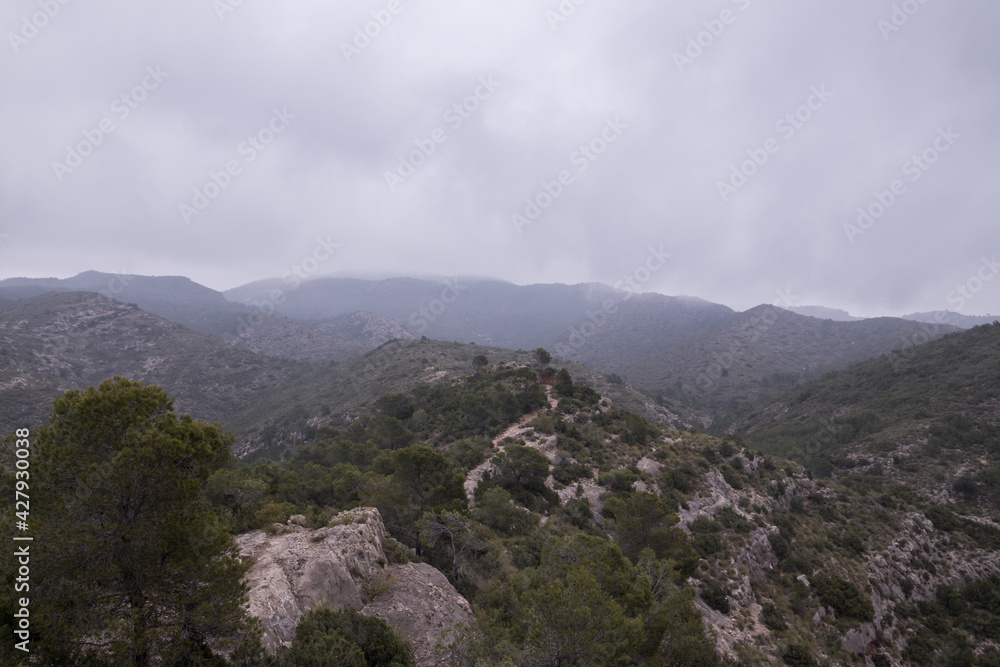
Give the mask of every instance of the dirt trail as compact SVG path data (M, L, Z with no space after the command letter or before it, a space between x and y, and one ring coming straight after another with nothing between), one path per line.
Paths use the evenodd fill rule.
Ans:
M471 505L476 487L486 471L492 468L492 457L505 450L503 442L507 437L516 438L533 429L527 425L544 411L540 409L524 415L516 423L511 425L492 441L496 452L488 459L470 471L464 483L464 488L468 499ZM552 396L551 387L547 385L546 389L547 397L550 407L554 410L558 405L558 400ZM544 438L540 443L526 442L527 446L533 446L538 449L542 449L548 438ZM548 451L542 451L551 459L554 455L554 447L550 455ZM551 439L554 444L554 436Z

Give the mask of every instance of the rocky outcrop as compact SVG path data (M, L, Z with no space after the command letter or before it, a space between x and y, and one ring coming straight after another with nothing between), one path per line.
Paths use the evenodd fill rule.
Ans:
M948 534L935 528L932 522L922 514L914 512L907 515L896 538L885 548L869 555L867 566L871 586L876 628L883 644L891 646L900 653L908 644L894 623L895 615L891 613L898 603L935 599L939 588L944 585L960 589L975 581L1000 575L1000 552L992 551L957 549Z
M442 638L446 642L457 626L475 624L470 606L439 571L426 564L388 564L384 548L386 538L384 526L378 509L359 508L336 515L326 527L310 531L292 520L275 534L255 531L238 536L236 540L242 556L254 562L245 579L249 587L249 614L261 620L264 628L263 646L272 654L291 645L299 619L309 610L322 604L336 610L348 606L386 621L411 647L419 665L448 664L435 657L434 647Z
M444 667L455 663L450 654L437 655L435 644L439 642L444 646L458 639L457 632L464 626L472 626L475 622L471 607L455 590L442 573L429 565L421 563L409 563L390 567L390 588L367 604L362 610L363 614L381 618L394 628L395 632L410 645L419 664Z

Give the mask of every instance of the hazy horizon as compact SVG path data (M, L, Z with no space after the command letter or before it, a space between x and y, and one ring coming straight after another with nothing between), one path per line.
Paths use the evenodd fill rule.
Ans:
M397 279L413 279L439 282L451 279L485 282L494 281L519 286L554 284L574 285L598 283L612 288L612 284L590 281L582 283L520 283L495 277L467 275L451 276L428 274L399 274L354 272L350 274L319 274L308 277L309 281L327 278L375 281ZM821 308L845 312L849 316L861 318L890 317L901 317L937 311L916 311L868 314L864 315L833 306L811 303L788 302L788 297L795 297L795 294L783 293L777 299L752 305L746 308L737 308L729 304L713 301L694 294L669 294L652 290L644 290L643 293L659 294L664 296L697 299L726 306L737 312L743 312L762 305L773 305L790 310L797 308ZM281 276L272 276L260 278L229 287L221 288L196 281L187 276L179 275L130 274L107 274L141 277L177 277L186 278L198 284L222 293L259 282L281 281ZM67 276L9 276L0 278L0 281L21 279L30 280L66 280L87 272L82 272ZM976 312L962 313L942 308L942 311L973 317L994 317L992 313L987 312L981 313Z

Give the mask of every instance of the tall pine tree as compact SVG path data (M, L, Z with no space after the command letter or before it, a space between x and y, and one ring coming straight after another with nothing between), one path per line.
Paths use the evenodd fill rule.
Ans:
M141 665L164 664L210 665L221 663L208 646L225 650L253 629L242 610L247 593L241 578L248 566L240 562L234 542L201 498L207 476L230 460L231 437L216 426L173 414L173 402L162 389L117 377L85 391L70 391L55 401L51 419L38 433L32 468L32 517L38 524L34 546L32 589L37 638L33 650L49 664L86 664Z

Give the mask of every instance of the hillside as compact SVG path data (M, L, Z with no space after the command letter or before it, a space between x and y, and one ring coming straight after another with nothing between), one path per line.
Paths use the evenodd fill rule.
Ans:
M177 398L178 408L231 427L246 406L281 385L294 382L308 371L308 367L300 363L253 354L148 313L136 307L89 292L51 293L8 303L0 312L0 431L5 433L15 428L37 424L48 415L52 400L67 389L82 389L116 375L163 386Z
M263 281L231 290L224 295L183 278L124 276L88 272L67 280L12 279L0 282L0 298L14 298L54 290L93 289L250 351L293 360L314 362L345 361L394 338L422 337L527 350L543 346L558 356L580 362L645 393L659 407L682 417L681 421L720 431L734 418L801 382L826 372L955 329L951 326L921 323L895 318L876 318L850 322L834 322L763 305L742 313L695 298L631 293L596 284L519 286L499 281L456 279L439 282L411 279L367 280L318 278L293 287L278 281ZM275 290L282 290L275 304Z
M583 319L587 311L600 309L606 299L621 299L622 293L601 284L519 286L500 281L458 278L440 282L403 278L374 281L343 278L317 278L302 284L277 305L277 310L286 316L302 320L320 320L360 310L396 320L413 333L441 340L470 342L514 349L531 349L558 340ZM243 303L259 301L279 285L279 281L260 281L224 292L227 298Z
M270 315L254 321L251 326L241 328L240 333L232 342L238 347L263 354L301 361L321 362L328 361L341 361L363 354L393 339L414 338L412 334L395 321L363 312L354 312L325 320L304 322L277 315Z
M306 320L329 317L361 309L396 320L414 334L437 339L520 349L544 347L553 353L619 377L673 411L692 409L702 416L701 426L727 424L737 413L776 397L797 383L840 367L958 329L948 325L931 325L895 318L875 318L853 321L830 321L764 305L739 314L724 306L694 298L631 293L600 285L516 285L495 281L457 279L443 283L412 279L366 280L319 278L303 284L276 307L285 316ZM278 282L263 281L225 292L227 297L249 303L262 299Z
M980 316L975 316L967 315L951 311L928 311L930 312L916 313L902 316L903 319L927 323L951 325L963 329L968 329L978 325L989 324L1000 318L992 315Z
M701 329L681 342L673 344L654 336L659 323L646 320L644 334L655 342L648 344L626 344L624 339L641 340L639 326L624 327L612 324L575 358L605 371L616 355L618 372L665 405L679 403L711 414L724 424L740 411L778 396L798 382L907 345L916 336L935 336L955 329L940 325L928 331L930 325L913 323L896 318L875 318L854 322L839 322L800 315L776 307L763 305L741 313L736 313Z
M39 422L47 415L54 397L69 389L82 389L116 375L165 387L177 400L177 408L219 423L239 436L240 452L281 456L294 444L316 433L317 425L341 425L379 396L431 381L449 382L473 371L472 356L485 353L492 361L530 360L529 353L496 348L425 340L395 341L344 362L302 363L255 353L191 330L130 305L90 292L48 292L39 296L0 303L0 432ZM368 337L370 345L399 331L378 318L357 314L314 325L280 321L268 328L268 317L249 341L273 352L276 346L297 346L288 353L305 358L363 351L359 345L349 349L330 348L329 339ZM664 410L624 384L612 384L600 373L566 361L570 370L631 408L661 422L687 425L695 422L690 413ZM290 327L302 330L302 337L267 336ZM314 348L302 343L316 327L320 332Z
M182 277L119 275L89 271L68 279L8 279L0 282L0 300L16 300L53 292L96 292L119 301L135 304L144 310L193 330L262 354L300 361L319 361L340 360L366 352L393 338L413 337L403 327L393 320L353 311L330 319L314 322L303 322L275 315L266 306L258 308L260 303L269 303L274 294L270 292L248 305L233 303L218 292Z
M969 665L995 665L1000 586L1000 530L991 522L978 523L910 487L897 485L878 492L849 480L815 479L798 465L756 450L731 437L723 439L660 427L624 410L569 377L550 388L538 385L534 371L517 363L490 363L459 379L380 397L345 429L300 447L283 462L238 467L227 479L241 489L266 489L264 496L216 493L225 517L238 529L291 519L317 530L339 511L359 506L378 508L389 535L414 551L396 550L395 562L424 561L439 569L474 607L482 635L468 637L469 664L522 664L771 665L862 664L864 655L882 665L927 665L958 655Z
M202 333L218 337L235 336L241 318L246 319L252 311L248 308L228 301L221 293L179 276L158 277L110 274L93 271L88 271L67 279L36 279L14 278L0 281L0 299L12 299L36 296L49 292L94 292L127 303L134 303L144 310Z
M1000 324L978 327L825 375L740 421L724 439L678 429L693 413L670 413L615 378L556 357L551 366L568 369L543 385L528 352L428 339L394 340L347 362L298 363L244 351L117 301L87 293L51 293L0 304L0 393L6 430L39 423L56 393L118 374L168 387L179 409L236 430L235 450L243 459L213 473L203 491L218 524L233 533L264 528L275 534L315 531L299 541L316 548L353 507L375 507L388 533L379 568L415 562L438 569L474 609L479 629L451 649L478 665L541 664L850 665L996 664L1000 609ZM362 581L366 600L397 593L389 576ZM864 355L887 334L875 328L870 338L853 338L853 354ZM837 336L814 339L810 354ZM13 473L3 472L4 488L13 489ZM765 330L752 343L770 340Z
M798 314L813 317L820 319L828 319L836 321L857 321L865 318L851 316L846 310L825 307L821 306L787 306L785 309Z
M997 510L1000 454L1000 324L995 323L952 334L926 344L864 362L797 387L787 395L739 420L730 429L766 451L800 460L820 474L864 475L866 483L878 478L906 483L944 501L963 503L990 498L989 505L969 508Z
M475 372L473 358L481 354L491 363L517 363L527 365L533 363L532 353L523 351L426 339L412 340L389 341L377 349L342 363L319 366L298 382L281 387L259 400L247 414L253 416L238 424L239 435L235 450L243 458L280 458L297 445L348 425L371 406L381 395L410 391L414 386L443 385L460 382ZM555 369L564 367L576 378L625 408L636 412L657 423L687 427L699 422L706 417L681 406L671 409L660 406L618 379L603 374L573 361L555 358L550 362Z

